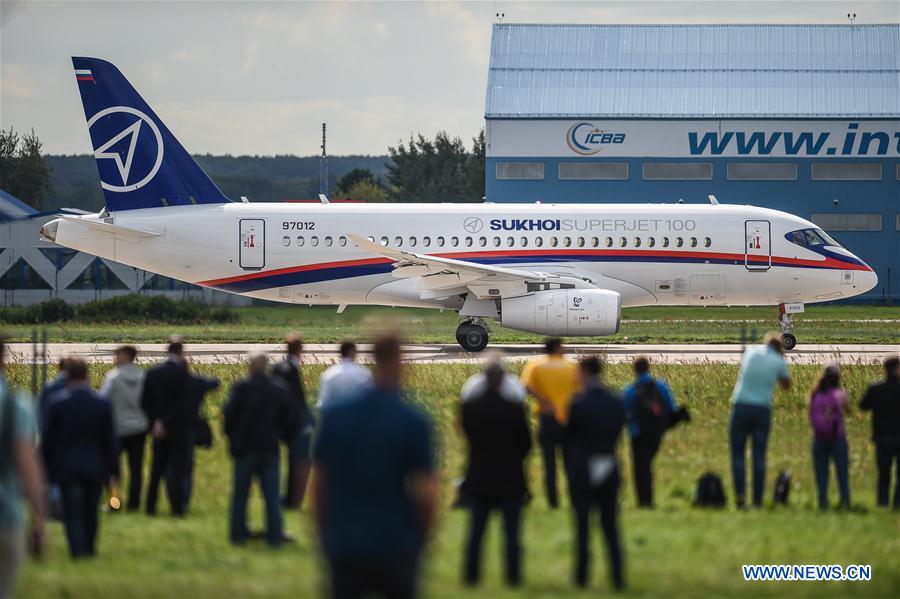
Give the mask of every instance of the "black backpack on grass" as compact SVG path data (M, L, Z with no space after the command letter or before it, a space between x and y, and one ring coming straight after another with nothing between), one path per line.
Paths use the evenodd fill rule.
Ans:
M789 497L792 477L790 471L781 471L776 480L773 496L773 505L787 505Z
M693 505L697 507L712 507L721 508L725 506L726 500L723 483L720 477L716 474L712 472L707 472L698 479Z
M634 400L635 413L640 434L661 437L669 426L670 412L663 400L662 395L655 381L649 380L636 383L634 388L635 396Z

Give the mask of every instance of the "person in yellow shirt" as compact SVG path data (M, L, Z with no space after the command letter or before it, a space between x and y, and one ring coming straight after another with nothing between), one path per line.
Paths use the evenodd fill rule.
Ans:
M581 385L579 378L577 365L565 359L562 341L556 337L545 340L545 355L529 361L522 373L521 379L527 390L536 399L535 412L539 422L537 436L543 458L547 499L552 508L557 508L559 503L557 490L556 477L557 449L562 450L564 464L568 475L568 453L563 442L564 425L567 421L572 398L580 391Z

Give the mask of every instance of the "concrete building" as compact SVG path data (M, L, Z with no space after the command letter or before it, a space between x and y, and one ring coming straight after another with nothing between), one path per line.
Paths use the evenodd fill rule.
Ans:
M0 189L0 305L28 305L55 298L74 304L132 293L168 296L173 299L190 299L204 302L234 305L247 305L252 301L248 298L203 288L63 247L41 239L40 228L47 222L63 214L78 214L82 212L70 210L42 214Z
M812 220L874 267L880 282L864 299L900 299L900 25L672 25L656 26L495 24L493 31L486 102L486 200L494 202L706 202L711 193L722 203L751 204L787 211Z

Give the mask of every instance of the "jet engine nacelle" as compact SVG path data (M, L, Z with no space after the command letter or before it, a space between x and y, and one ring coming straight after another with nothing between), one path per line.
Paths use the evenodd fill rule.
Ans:
M568 289L564 290L541 291L528 295L501 300L501 322L503 326L524 331L555 336L599 336L616 334L619 329L621 306L621 295L615 291L596 289Z

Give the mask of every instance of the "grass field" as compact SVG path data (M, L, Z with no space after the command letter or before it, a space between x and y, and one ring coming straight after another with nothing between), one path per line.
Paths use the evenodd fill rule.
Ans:
M340 316L330 307L282 306L256 306L236 309L240 320L229 324L193 324L181 326L131 323L103 324L68 322L51 324L46 327L51 341L85 342L164 342L175 329L191 342L275 342L283 340L286 331L300 331L308 342L337 342L344 338L365 339L374 330L389 326L405 332L409 341L423 343L455 343L454 333L459 320L456 313L431 310L372 307L350 307ZM599 338L577 338L580 343L740 343L742 326L748 336L755 332L757 338L777 326L777 309L769 307L646 307L623 309L621 329L618 335ZM795 333L801 343L900 343L900 307L845 305L809 306L806 312L796 318ZM496 343L538 343L542 337L493 325L491 340ZM0 322L0 328L14 341L29 341L33 327L29 325L5 325Z
M854 408L848 417L853 511L820 513L815 509L805 394L816 373L816 367L795 367L795 390L777 395L769 455L768 499L777 470L790 469L794 477L790 507L747 512L699 510L689 507L695 479L708 468L721 473L731 497L727 457L727 399L738 367L708 364L659 366L657 373L669 381L678 399L691 409L694 421L669 433L656 463L658 510L638 511L635 507L628 452L623 442L620 453L626 472L622 495L622 525L630 596L723 596L896 597L900 588L900 514L874 509L874 461L867 416ZM186 520L126 514L103 515L98 560L74 564L67 558L61 525L50 525L50 555L44 563L28 563L19 582L20 597L105 597L158 596L173 597L320 596L324 588L323 564L317 550L308 512L287 514L286 526L299 542L276 553L261 544L235 549L226 542L230 471L224 442L219 437L211 450L198 452L193 506ZM423 570L423 594L428 597L585 597L606 594L609 588L599 531L593 534L594 564L591 589L577 593L571 585L573 541L569 511L549 511L538 483L540 462L533 452L528 462L531 486L536 498L524 513L525 581L523 589L510 593L501 584L499 524L494 520L489 533L483 586L477 591L468 591L460 585L461 559L466 523L465 513L444 509ZM455 429L456 391L476 367L472 365L409 365L407 375L412 399L426 409L437 427L445 506L452 499L452 481L463 468L464 445ZM743 563L828 564L871 564L871 582L744 583L740 568ZM880 376L879 367L847 367L845 382L855 405L867 382ZM230 382L240 374L239 366L198 365L197 369ZM627 366L609 366L607 380L619 388L630 379ZM251 508L253 528L262 528L261 501L255 496ZM211 398L208 414L217 422L224 390ZM314 393L321 366L308 366L304 375ZM21 384L28 383L26 367L12 367L10 376ZM106 366L92 366L92 378L97 384Z

